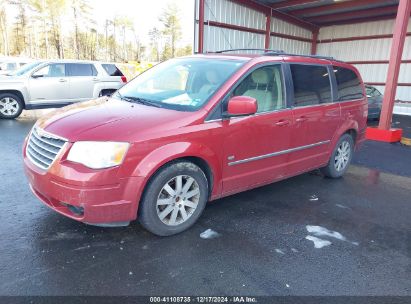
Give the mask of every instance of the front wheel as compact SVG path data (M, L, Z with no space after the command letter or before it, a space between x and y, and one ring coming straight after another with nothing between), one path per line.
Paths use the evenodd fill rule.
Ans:
M208 182L204 173L199 167L192 163L188 162L176 162L165 166L158 171L148 183L139 207L139 220L144 228L153 233L160 236L167 236L179 233L187 229L195 223L200 216L208 200Z
M354 148L354 142L352 136L348 134L344 134L339 140L336 145L331 155L329 162L326 167L320 169L325 176L332 178L338 178L344 175L347 170L352 159Z

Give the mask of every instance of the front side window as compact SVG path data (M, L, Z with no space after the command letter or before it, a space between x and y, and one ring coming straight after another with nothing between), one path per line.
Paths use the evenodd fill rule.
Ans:
M40 62L32 62L34 63L29 63L25 65L19 69L12 73L10 73L10 75L15 76L19 76L23 75L32 70L36 67L42 63Z
M359 99L363 98L363 92L360 80L359 79L354 71L345 68L334 66L333 68L337 83L338 93L338 100L343 101Z
M327 67L320 65L312 65L290 64L294 89L294 106L297 107L315 105L332 102L332 94L330 78Z
M91 64L87 64L69 63L71 64L67 64L69 72L69 76L96 76L95 69Z
M382 95L376 88L372 87L366 87L366 93L368 96L375 97L382 96Z
M228 79L232 74L242 66L245 60L218 59L204 58L179 58L167 61L156 66L148 70L137 77L121 88L114 97L132 102L143 103L155 106L182 111L194 111L205 105L210 98Z
M257 113L272 111L285 108L285 103L281 65L276 65L266 66L257 69L248 75L237 87L233 92L233 96L247 96L255 98L258 106Z
M35 72L33 74L34 77L65 77L65 64L50 64L41 68Z

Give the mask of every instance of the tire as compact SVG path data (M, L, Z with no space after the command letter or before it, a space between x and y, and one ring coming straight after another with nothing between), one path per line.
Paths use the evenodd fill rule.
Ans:
M208 200L208 182L205 174L199 167L190 162L181 161L168 164L161 168L151 179L147 185L140 203L139 210L139 220L142 226L147 230L158 236L170 236L181 232L192 226L199 218Z
M347 170L351 162L353 154L354 148L354 141L351 135L347 134L343 134L340 138L335 147L331 155L331 157L327 166L320 169L323 174L327 177L332 178L339 178L343 176Z
M22 113L24 106L24 104L20 97L14 94L10 93L1 93L0 96L0 118L5 119L14 119L18 117Z
M108 97L112 95L112 93L113 93L117 90L109 89L105 89L101 91L100 90L99 97L108 96Z

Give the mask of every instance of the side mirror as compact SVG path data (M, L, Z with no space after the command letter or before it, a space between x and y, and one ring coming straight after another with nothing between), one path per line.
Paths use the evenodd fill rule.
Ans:
M256 113L258 108L256 99L248 96L235 96L228 101L227 116L242 116L251 115Z
M35 78L40 78L45 76L42 74L34 74L36 73L32 74L32 76L30 77Z

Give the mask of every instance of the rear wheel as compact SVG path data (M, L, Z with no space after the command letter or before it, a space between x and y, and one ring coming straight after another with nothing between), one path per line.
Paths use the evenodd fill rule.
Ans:
M3 93L1 94L0 95L0 118L7 119L12 119L16 118L20 115L23 110L24 105L23 104L23 100L22 102L21 98L14 94L10 93Z
M200 216L208 200L208 184L207 179L204 173L199 167L192 163L188 162L178 162L167 165L159 170L151 180L147 186L142 199L139 209L139 220L143 227L154 234L161 236L166 236L176 234L187 229L195 223Z
M321 169L322 173L326 176L332 178L338 178L344 175L347 170L352 159L354 148L354 142L352 136L348 134L344 134L339 140L336 145L334 149L328 164L327 166Z

